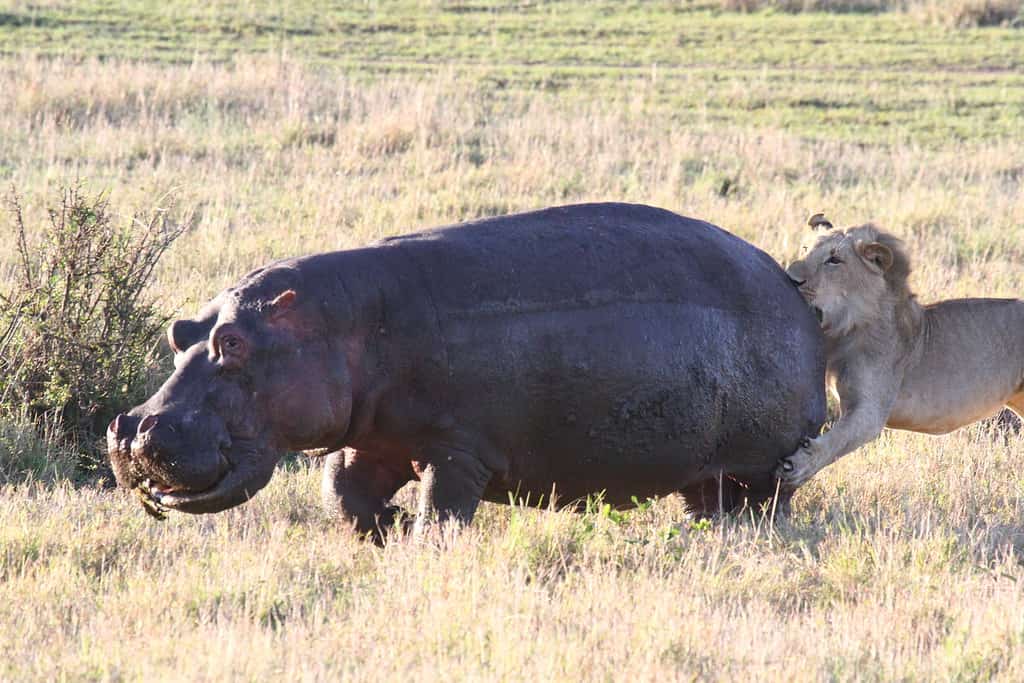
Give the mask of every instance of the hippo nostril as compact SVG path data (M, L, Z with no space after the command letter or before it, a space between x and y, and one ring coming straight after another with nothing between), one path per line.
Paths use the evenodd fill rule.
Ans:
M119 414L112 420L108 427L107 431L115 436L119 436L119 429L121 425L121 421L125 414Z
M139 418L129 414L121 413L116 416L111 422L108 427L108 437L116 440L120 440L130 438L136 434L139 422Z
M142 420L138 427L138 434L142 435L152 430L158 424L158 418L154 415L149 415Z

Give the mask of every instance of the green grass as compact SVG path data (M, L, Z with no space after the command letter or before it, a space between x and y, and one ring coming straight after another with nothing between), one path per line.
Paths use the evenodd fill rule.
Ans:
M0 16L0 52L189 63L194 60L231 61L241 54L286 55L289 59L359 78L453 72L467 76L478 88L500 95L509 89L554 91L571 100L641 93L650 104L672 112L679 120L776 127L819 137L885 141L908 140L933 143L950 139L989 139L1020 133L1024 101L1024 46L1019 29L1003 28L956 30L933 27L905 14L829 14L721 13L696 3L464 3L406 2L342 3L329 7L262 2L230 3L11 3Z
M285 3L82 3L0 2L0 179L23 194L27 224L42 224L57 187L79 177L87 190L109 190L113 208L126 215L153 208L167 192L196 225L165 255L151 289L165 310L191 315L220 289L271 258L361 245L377 238L455 221L560 203L605 199L651 203L723 225L784 261L796 255L808 214L824 210L838 226L874 220L905 238L916 265L911 282L923 301L956 296L1020 296L1024 289L1024 33L1010 28L951 30L904 13L727 13L708 3L353 3L300 11ZM320 513L317 462L291 461L251 503L220 515L151 521L127 493L72 482L72 454L16 417L0 418L0 673L1 680L372 680L449 678L479 680L968 680L1024 678L1024 439L979 425L940 439L892 432L826 471L798 493L788 521L751 516L695 525L672 497L632 513L572 515L483 504L474 525L454 539L398 539L383 550L361 542ZM0 288L10 282L13 241L0 221ZM415 486L399 493L409 506Z

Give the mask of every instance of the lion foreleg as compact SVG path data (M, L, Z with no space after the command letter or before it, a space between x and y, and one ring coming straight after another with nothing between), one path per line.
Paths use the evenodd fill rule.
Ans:
M867 395L859 389L863 386L879 386L880 382L864 381L851 381L848 377L837 381L836 386L840 400L840 417L828 432L815 438L807 438L793 454L780 460L776 470L776 475L784 487L794 489L805 483L820 470L879 436L883 430L898 392L898 386L887 386L882 395Z

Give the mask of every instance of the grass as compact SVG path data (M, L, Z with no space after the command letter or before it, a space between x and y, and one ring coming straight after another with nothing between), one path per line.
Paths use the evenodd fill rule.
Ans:
M17 647L0 665L4 679L141 679L145 678L350 680L447 677L476 680L603 680L627 671L632 679L737 678L931 680L1017 679L1024 672L1021 505L1022 444L973 427L941 441L895 433L824 474L801 493L794 518L774 525L765 518L727 520L708 525L687 524L679 502L668 498L622 518L485 506L475 525L447 544L399 539L383 550L361 543L321 516L314 494L319 472L301 465L280 473L268 489L245 507L212 517L176 517L155 525L123 495L87 489L26 487L10 490L0 512L0 571L8 598L0 607L0 639Z
M951 30L898 13L875 14L802 13L788 16L722 12L714 4L658 1L638 5L616 2L552 3L386 2L284 5L276 2L80 3L28 3L6 0L10 7L0 18L0 53L144 60L185 65L199 62L231 63L242 53L311 65L361 81L391 75L459 74L475 89L500 97L508 90L550 91L563 100L589 100L643 92L647 101L682 121L767 126L825 137L842 136L855 141L903 139L935 141L1005 137L1015 132L1024 99L1024 44L1017 29L1003 28Z
M1012 27L954 29L904 13L725 13L711 3L364 3L314 10L277 3L103 3L0 2L0 179L22 193L28 224L42 224L43 208L60 184L77 177L129 217L170 192L196 220L156 271L152 293L168 312L192 313L218 290L270 258L355 245L427 226L558 203L604 199L649 202L725 226L784 261L795 255L807 215L824 210L837 225L874 220L905 237L917 264L912 282L924 301L955 296L1019 296L1024 290L1024 40ZM1024 674L1024 503L1024 438L979 425L940 439L893 432L825 472L797 495L790 520L744 518L695 525L672 497L625 515L551 513L484 504L474 525L452 541L399 539L382 550L360 542L321 515L316 463L290 463L252 503L220 515L152 522L125 493L70 483L66 452L13 417L0 424L0 648L0 680L436 678L538 680L670 679L1019 680ZM0 227L0 284L10 282L14 244Z

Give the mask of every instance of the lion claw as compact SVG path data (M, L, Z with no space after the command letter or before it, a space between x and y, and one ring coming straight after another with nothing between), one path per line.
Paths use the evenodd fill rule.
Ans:
M774 473L782 485L788 488L796 488L807 482L823 466L820 454L815 451L817 445L813 439L804 436L800 441L799 447L794 453L779 460Z

